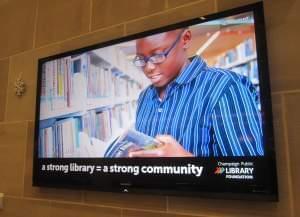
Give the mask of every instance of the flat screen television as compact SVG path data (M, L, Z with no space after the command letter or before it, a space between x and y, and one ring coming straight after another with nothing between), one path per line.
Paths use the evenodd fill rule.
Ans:
M267 56L263 9L262 3L253 4L201 17L97 44L79 49L40 59L38 63L38 71L36 108L33 186L40 186L70 188L131 193L153 193L167 195L176 195L273 200L277 200L277 183Z

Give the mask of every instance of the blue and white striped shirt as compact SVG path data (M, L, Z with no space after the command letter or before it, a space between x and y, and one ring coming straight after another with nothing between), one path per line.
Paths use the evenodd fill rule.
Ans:
M262 128L261 117L255 99L257 97L255 89L248 79L228 70L213 68L208 67L202 59L198 58L194 58L192 62L182 71L176 79L167 86L165 93L164 99L160 100L155 87L152 84L141 93L138 102L136 122L136 129L152 137L163 134L171 135L188 151L197 156L257 156L265 154L262 141Z

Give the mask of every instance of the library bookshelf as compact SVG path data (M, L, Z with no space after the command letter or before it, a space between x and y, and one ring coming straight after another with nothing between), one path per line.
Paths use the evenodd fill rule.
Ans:
M79 55L69 56L47 62L43 64L41 77L42 81L41 87L40 118L39 158L46 158L89 157L103 157L105 150L117 137L123 130L129 127L133 124L135 117L135 112L139 93L144 87L148 85L148 81L144 76L126 57L118 48L113 46L84 53Z

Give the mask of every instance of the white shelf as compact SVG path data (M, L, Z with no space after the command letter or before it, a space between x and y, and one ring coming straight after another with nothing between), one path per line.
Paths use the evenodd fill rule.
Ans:
M113 98L109 97L99 98L90 99L86 99L86 101L81 103L80 105L76 105L72 107L65 108L59 109L53 111L49 111L42 113L41 111L40 116L40 120L44 120L52 118L55 118L67 115L74 113L84 112L89 110L107 107L111 107L115 105L127 103L125 102L131 102L136 100L139 98L136 96L132 96L130 97L117 97Z

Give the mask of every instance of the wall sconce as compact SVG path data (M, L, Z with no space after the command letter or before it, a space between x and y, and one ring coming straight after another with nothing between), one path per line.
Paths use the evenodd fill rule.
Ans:
M26 91L26 86L25 82L22 78L22 74L21 72L19 76L14 83L14 91L16 96L21 97L23 96Z

